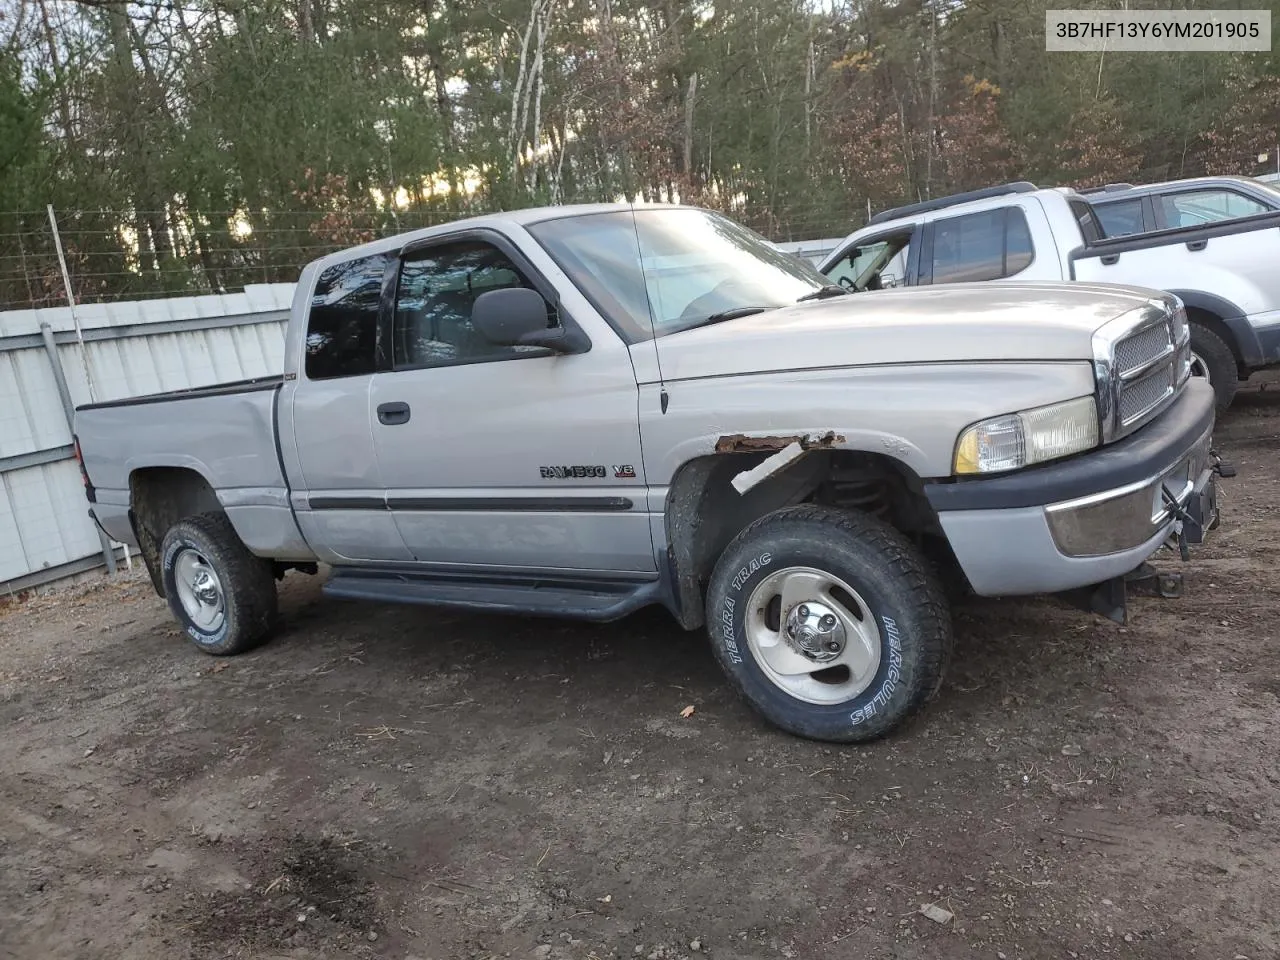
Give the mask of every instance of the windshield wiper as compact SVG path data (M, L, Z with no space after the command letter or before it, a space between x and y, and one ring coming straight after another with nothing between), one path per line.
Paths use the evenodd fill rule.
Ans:
M797 299L797 303L806 301L826 299L831 297L847 295L850 291L840 285L834 284L826 284L816 290L801 296Z
M699 327L748 316L764 312L776 307L754 306L744 306L713 313L694 326Z

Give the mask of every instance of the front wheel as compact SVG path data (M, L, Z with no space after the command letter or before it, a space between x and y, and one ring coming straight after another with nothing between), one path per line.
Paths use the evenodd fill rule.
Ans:
M751 524L726 548L713 573L707 594L707 620L715 655L737 690L758 712L780 728L806 738L834 742L861 742L881 737L905 721L938 691L952 647L951 625L942 592L920 553L895 529L862 513L806 505L782 509Z
M169 607L191 640L204 652L214 655L234 655L258 645L272 629L277 611L277 595L271 563L249 552L224 514L204 514L179 520L165 535L161 549L161 574Z

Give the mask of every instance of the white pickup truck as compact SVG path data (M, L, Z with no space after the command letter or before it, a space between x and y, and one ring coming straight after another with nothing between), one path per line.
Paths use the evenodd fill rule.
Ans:
M207 654L236 654L264 640L276 617L275 579L289 569L333 568L324 590L334 597L608 621L657 603L686 628L707 627L718 662L743 696L774 724L807 737L848 742L883 735L918 709L939 689L952 636L939 574L951 572L981 595L1067 594L1089 609L1122 617L1127 577L1167 543L1186 553L1217 521L1212 389L1191 377L1186 316L1175 298L1140 289L1060 284L984 285L854 296L725 217L695 208L602 206L517 211L431 228L330 255L303 270L288 325L283 377L81 406L74 425L93 517L112 538L139 545L156 586L190 639Z
M1280 212L1270 211L1188 227L1168 226L1129 236L1107 238L1097 212L1085 196L1065 188L1037 189L1032 183L1018 182L884 211L848 237L818 265L823 274L851 291L975 281L1078 281L1136 285L1175 294L1184 304L1190 324L1194 374L1211 380L1220 410L1230 405L1239 383L1254 371L1280 363Z

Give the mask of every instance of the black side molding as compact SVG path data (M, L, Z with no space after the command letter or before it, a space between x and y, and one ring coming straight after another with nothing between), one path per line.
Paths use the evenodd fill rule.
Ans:
M189 388L110 401L106 401L79 405L77 411L129 406L177 400L270 390L278 390L285 380L283 375L271 376L212 385L205 387Z
M1174 464L1214 423L1214 392L1203 380L1191 379L1177 400L1162 414L1130 436L1110 445L1064 460L995 477L926 484L925 493L936 511L1012 509L1050 504L1092 495L1148 480Z
M309 497L309 505L312 510L384 510L388 509L385 498L373 497L342 496L330 497L313 497Z
M633 509L633 500L625 497L556 497L552 498L522 497L489 498L481 497L457 498L442 497L438 498L329 496L309 498L311 510L389 510L393 511L504 512L621 512Z

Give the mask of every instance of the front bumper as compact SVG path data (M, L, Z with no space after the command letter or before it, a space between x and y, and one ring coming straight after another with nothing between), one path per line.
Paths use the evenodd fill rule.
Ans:
M931 485L925 489L958 561L975 592L986 597L1060 592L1107 581L1132 571L1173 537L1184 550L1217 524L1216 478L1210 450L1214 420L1213 391L1205 382L1190 381L1177 401L1156 420L1126 439L1072 459L995 478Z

